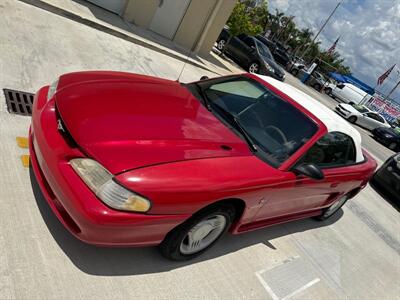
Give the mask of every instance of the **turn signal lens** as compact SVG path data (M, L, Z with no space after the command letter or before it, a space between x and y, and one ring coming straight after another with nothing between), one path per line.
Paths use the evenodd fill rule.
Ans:
M101 200L110 207L121 210L140 212L146 212L150 209L151 205L149 200L123 187L113 180L113 175L97 162L91 159L79 158L70 160L70 164L76 172L81 178L96 195Z

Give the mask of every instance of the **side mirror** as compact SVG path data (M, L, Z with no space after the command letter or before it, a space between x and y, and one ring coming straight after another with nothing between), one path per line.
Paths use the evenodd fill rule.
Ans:
M322 171L319 167L314 164L310 163L303 163L293 168L293 171L297 174L301 174L313 179L317 180L321 180L324 179L324 175Z
M337 86L339 89L343 89L344 85L345 84L339 84Z

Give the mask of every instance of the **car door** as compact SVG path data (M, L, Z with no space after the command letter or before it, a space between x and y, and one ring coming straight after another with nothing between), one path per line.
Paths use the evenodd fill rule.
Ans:
M363 113L358 122L361 125L366 128L370 130L372 130L378 127L380 127L385 123L383 122L378 121L378 115L372 112L366 112L368 113Z
M260 208L255 220L259 221L272 218L276 218L305 213L323 208L331 205L339 195L349 190L354 183L350 180L343 181L344 175L349 174L349 166L355 163L356 155L355 147L352 138L341 132L332 132L327 134L314 144L308 151L299 161L297 165L304 163L313 163L320 167L324 174L324 180L315 180L301 175L297 176L293 174L292 179L282 182L274 187L265 190L265 204Z
M237 53L238 57L240 60L242 67L246 68L250 63L250 62L254 60L254 55L256 51L255 47L255 43L253 39L253 38L243 34L238 36L238 41Z

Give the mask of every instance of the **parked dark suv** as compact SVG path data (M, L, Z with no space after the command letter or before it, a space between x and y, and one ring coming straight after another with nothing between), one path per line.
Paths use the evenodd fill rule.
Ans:
M277 42L275 42L275 43L261 35L257 35L256 38L268 47L272 54L276 62L285 67L288 65L291 60L284 47L281 43Z
M227 43L229 36L228 31L224 28L217 40L217 47L219 51L225 50L225 54L243 68L252 73L256 73L270 76L283 82L285 78L285 72L275 61L269 49L262 43L254 37L243 34L232 38L228 45Z

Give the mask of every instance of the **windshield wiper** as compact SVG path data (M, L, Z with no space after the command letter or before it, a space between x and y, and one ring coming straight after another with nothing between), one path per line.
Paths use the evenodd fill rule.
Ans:
M219 106L217 106L217 112L218 110L220 111L232 122L233 122L236 128L243 137L249 146L252 151L254 152L258 151L256 144L253 141L253 140L241 124L237 117L231 113L227 111ZM214 111L216 110L211 110Z
M219 106L216 106L218 111L220 111L233 122L236 128L240 133L243 137L249 146L252 151L254 152L258 151L256 144L254 143L252 139L243 127L238 119L232 114ZM213 112L216 110L212 108L212 107L209 100L204 92L204 91L198 84L195 85L203 101L203 103L209 111Z
M207 110L211 111L212 110L211 107L210 103L202 88L197 84L195 84L196 87L198 92L200 95L203 101L203 103L207 109Z
M240 122L236 117L232 116L235 123L240 132L243 136L248 144L252 151L256 152L258 150L256 145L255 144L252 140L252 139L243 127Z

